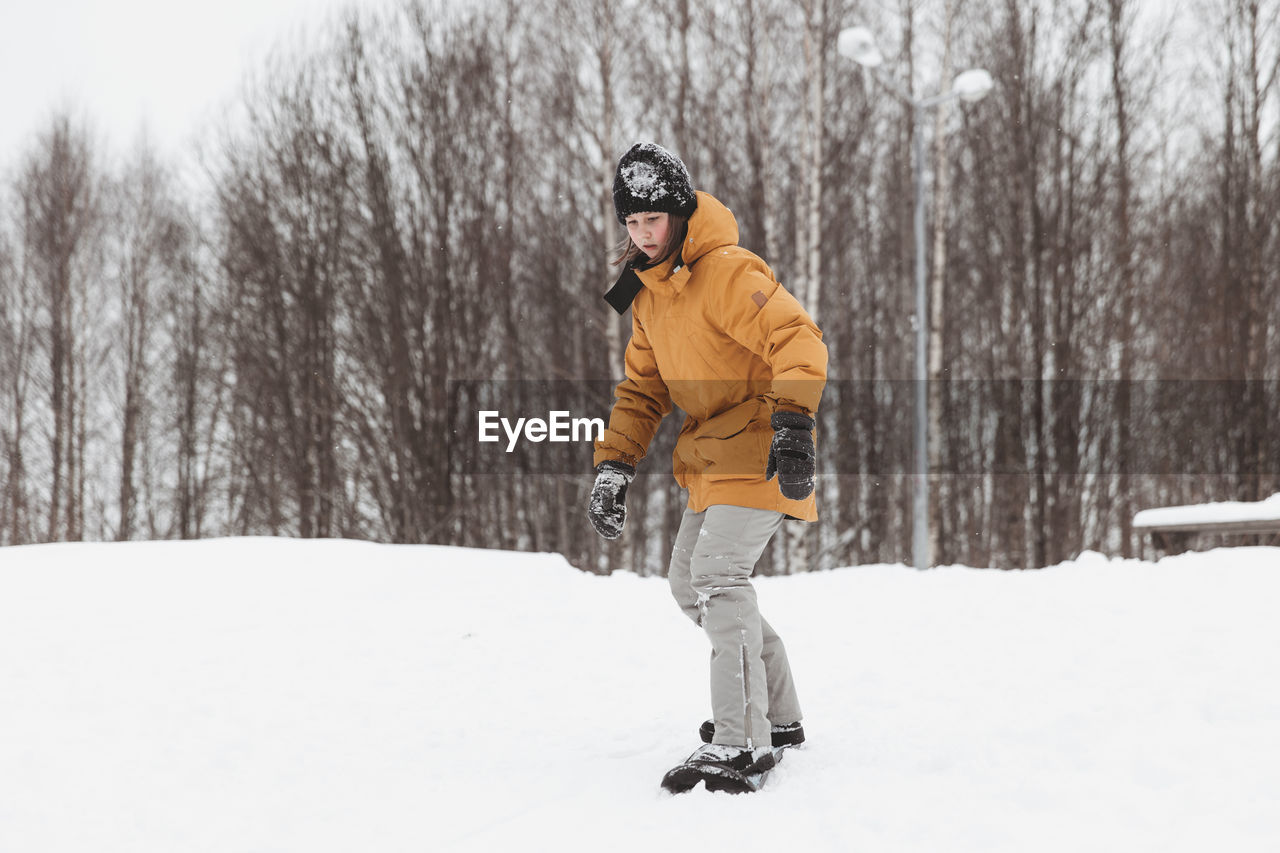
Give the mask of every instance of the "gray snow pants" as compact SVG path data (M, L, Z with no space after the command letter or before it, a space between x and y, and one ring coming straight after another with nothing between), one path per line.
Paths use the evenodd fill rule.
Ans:
M760 615L750 578L755 564L785 516L777 511L715 504L699 514L686 508L675 540L669 570L669 581L674 597L687 616L705 630L711 642L710 684L716 743L758 747L770 745L770 724L800 721L801 714L788 661L781 639Z

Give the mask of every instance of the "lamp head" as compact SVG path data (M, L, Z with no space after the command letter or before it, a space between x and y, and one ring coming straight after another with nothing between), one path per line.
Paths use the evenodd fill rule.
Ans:
M970 69L963 72L956 77L953 83L952 89L960 98L967 102L975 102L981 100L990 92L994 85L993 79L989 72L984 69Z
M838 53L855 61L864 67L873 68L879 67L883 62L883 58L870 31L864 27L853 27L842 30L839 34L837 44Z

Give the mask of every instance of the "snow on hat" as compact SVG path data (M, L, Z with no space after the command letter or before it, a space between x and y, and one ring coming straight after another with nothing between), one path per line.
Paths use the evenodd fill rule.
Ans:
M620 159L613 187L613 197L618 221L625 224L625 218L631 214L652 211L691 215L698 206L687 168L677 156L656 143L637 143Z

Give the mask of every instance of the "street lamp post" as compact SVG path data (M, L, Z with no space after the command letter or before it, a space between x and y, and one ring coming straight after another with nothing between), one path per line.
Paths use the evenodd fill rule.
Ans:
M874 77L890 92L911 107L914 139L913 159L915 255L915 314L914 319L916 368L915 372L914 473L912 552L914 566L918 569L930 568L931 562L929 530L928 382L926 257L925 244L925 209L923 172L924 154L922 134L924 111L954 98L977 102L994 86L990 74L982 69L970 69L957 76L949 90L929 98L918 99L878 71L884 61L869 30L861 26L841 30L837 44L839 52L872 72Z

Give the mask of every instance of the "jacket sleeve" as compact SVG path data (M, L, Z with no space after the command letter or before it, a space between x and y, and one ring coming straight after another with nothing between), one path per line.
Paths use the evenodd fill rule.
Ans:
M607 460L619 460L634 466L644 457L663 417L671 411L672 405L667 387L661 376L649 341L633 310L633 331L624 356L626 378L615 388L616 399L611 412L608 428L595 444L593 467Z
M714 320L726 334L764 360L771 367L772 381L770 389L764 395L773 410L797 411L812 416L817 410L827 376L828 350L822 339L822 333L797 299L769 275L748 266L729 275L727 285L718 289L712 305Z

